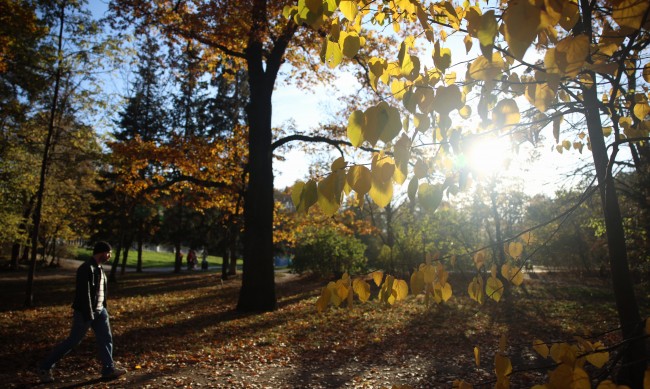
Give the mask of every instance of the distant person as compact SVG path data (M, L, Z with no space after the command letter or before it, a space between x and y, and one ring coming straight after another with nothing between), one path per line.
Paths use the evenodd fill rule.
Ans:
M208 269L208 260L207 262L208 253L206 249L204 249L202 253L202 259L201 268L203 271L207 271Z
M194 269L195 268L198 261L197 258L196 254L194 250L195 249L190 249L187 256L187 262L188 270Z
M56 363L66 355L76 346L80 343L85 336L89 328L92 328L97 342L99 358L102 364L101 374L104 379L113 379L126 374L126 370L116 367L112 356L113 342L106 302L107 290L107 279L101 265L110 259L112 248L107 242L98 242L94 247L92 257L78 267L76 277L75 297L72 305L73 311L72 327L69 336L61 343L53 349L46 359L39 364L37 373L41 382L46 383L54 381L52 370Z

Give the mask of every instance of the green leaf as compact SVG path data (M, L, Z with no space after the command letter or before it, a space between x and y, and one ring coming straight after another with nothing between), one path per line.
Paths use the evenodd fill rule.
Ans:
M443 186L439 184L432 185L427 183L421 183L418 189L418 197L419 203L424 210L428 212L434 212L438 207L442 201L443 195Z

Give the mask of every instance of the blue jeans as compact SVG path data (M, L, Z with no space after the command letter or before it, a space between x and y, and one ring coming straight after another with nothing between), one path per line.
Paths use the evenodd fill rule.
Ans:
M72 328L69 335L65 340L55 347L46 359L41 363L40 368L46 370L50 369L76 346L80 343L87 333L88 329L92 327L97 343L99 357L102 363L102 374L110 374L114 369L114 362L112 356L113 345L108 313L106 309L102 309L101 313L95 314L94 320L88 321L84 319L83 314L75 310L73 314Z

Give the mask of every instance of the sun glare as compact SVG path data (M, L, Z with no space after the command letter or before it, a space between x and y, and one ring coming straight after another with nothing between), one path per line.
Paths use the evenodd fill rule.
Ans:
M509 139L504 137L492 137L482 139L474 142L466 154L468 163L471 169L483 175L493 175L506 168L508 161L511 157L512 148Z

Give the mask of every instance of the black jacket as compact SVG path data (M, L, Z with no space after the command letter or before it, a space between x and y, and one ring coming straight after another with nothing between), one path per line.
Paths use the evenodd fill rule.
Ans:
M77 268L75 298L72 307L83 314L84 318L89 321L94 319L96 313L98 284L100 280L101 273L103 270L99 268L94 258L91 258ZM107 286L106 277L102 277L104 285L104 299L103 306L106 307Z

